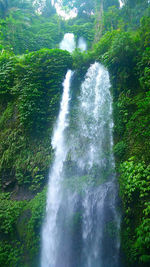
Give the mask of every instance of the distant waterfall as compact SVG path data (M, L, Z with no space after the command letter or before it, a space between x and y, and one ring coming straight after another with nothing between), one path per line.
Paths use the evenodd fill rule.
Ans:
M71 53L75 50L76 46L75 38L73 33L66 33L64 36L64 37L59 46L60 49L69 51ZM81 51L82 52L87 50L87 45L86 40L82 37L81 36L78 40L77 45L77 49L78 47Z
M53 147L55 150L55 159L51 170L49 179L46 215L42 233L42 252L41 267L119 267L119 249L120 245L119 238L120 216L117 210L117 188L115 176L115 167L113 154L112 150L113 146L113 141L112 132L113 128L112 111L112 98L110 92L110 84L108 72L100 63L94 63L89 69L81 86L80 94L69 110L69 89L71 80L72 72L68 71L64 85L64 89L59 116L54 131L52 142Z
M125 3L121 0L119 0L120 8L122 8L124 4Z
M54 6L55 2L55 0L51 0L51 5Z
M87 50L87 45L85 39L82 37L80 37L78 41L78 46L77 46L82 52Z
M64 36L64 37L59 46L61 48L59 49L66 50L71 53L72 52L73 52L76 47L76 45L74 35L73 33L66 33Z

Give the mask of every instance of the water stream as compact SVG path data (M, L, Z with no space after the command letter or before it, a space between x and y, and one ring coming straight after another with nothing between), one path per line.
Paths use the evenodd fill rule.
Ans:
M69 95L71 84L72 71L68 70L64 83L64 89L59 113L52 140L52 145L55 150L55 159L49 175L48 193L47 198L46 217L43 225L42 236L42 246L41 267L119 267L119 249L120 245L119 238L120 216L117 210L117 188L115 176L115 164L112 150L113 146L113 141L112 132L113 128L112 111L112 98L110 92L110 84L108 71L100 64L95 62L88 70L84 80L81 86L80 93L75 102L69 107L70 96Z

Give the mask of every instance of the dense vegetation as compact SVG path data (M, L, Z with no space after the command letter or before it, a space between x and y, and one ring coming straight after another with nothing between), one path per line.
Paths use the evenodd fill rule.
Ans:
M128 30L124 31L125 25L119 28L115 26L113 31L107 32L95 46L94 52L97 59L103 62L108 68L111 76L112 88L112 92L114 100L114 138L115 142L114 151L116 158L117 170L120 174L119 180L120 188L120 194L122 199L123 205L122 242L122 247L126 254L127 260L126 265L147 266L150 259L149 255L150 241L149 220L150 212L150 201L149 197L150 185L150 133L150 128L149 124L150 118L150 94L149 90L150 86L150 61L149 63L150 50L149 46L150 42L150 35L149 30L150 26L150 22L147 9L145 16L141 19L139 28L135 23L131 29L131 24L128 25Z
M101 61L108 67L111 77L113 100L114 98L114 140L115 142L114 151L116 159L117 171L121 175L119 176L120 194L123 206L122 239L122 248L126 255L126 266L148 266L150 259L149 255L150 241L149 220L150 212L150 201L149 197L150 185L150 131L149 120L150 122L150 64L149 60L150 52L149 43L150 45L150 28L149 9L146 10L141 20L137 9L137 16L138 22L132 21L127 24L126 19L120 23L120 19L124 16L118 17L111 31L105 33L99 42L95 45L94 52L96 59ZM135 13L139 3L134 9L128 10L131 14ZM125 17L127 6L120 11ZM107 27L110 27L108 21L106 18ZM140 8L143 9L143 2ZM111 10L116 13L116 10ZM107 13L104 15L107 17Z
M150 246L150 164L150 59L150 8L147 0L124 0L124 7L120 10L118 1L106 0L96 1L74 1L74 7L78 8L78 17L67 21L62 20L48 1L46 1L46 7L41 6L41 15L36 12L39 1L33 6L32 1L10 0L0 0L0 159L0 182L1 186L0 201L0 266L37 266L40 243L40 231L42 219L44 215L46 184L48 170L53 157L50 139L54 122L57 115L62 88L62 84L67 68L76 68L75 90L79 85L90 63L96 60L102 62L109 70L112 85L111 89L114 101L114 151L119 183L123 214L121 236L121 244L126 266L148 266L150 262L149 250ZM87 40L89 51L85 53L75 50L72 56L67 52L59 50L58 46L64 32L74 32L76 40L82 35ZM68 8L72 7L72 1L62 1Z

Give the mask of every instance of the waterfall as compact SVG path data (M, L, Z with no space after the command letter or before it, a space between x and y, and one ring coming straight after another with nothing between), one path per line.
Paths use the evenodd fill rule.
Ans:
M63 40L61 42L59 47L61 48L59 49L66 50L71 53L72 52L73 52L76 47L75 39L74 38L74 34L72 33L66 33L64 36Z
M66 33L64 36L64 37L59 46L60 49L65 50L66 50L71 53L75 50L76 46L75 37L74 39L74 34L72 33ZM78 47L81 51L82 52L87 50L87 45L86 40L82 37L80 37L77 44L77 49Z
M87 45L85 39L82 37L80 37L78 41L78 46L77 46L82 52L87 50Z
M62 175L63 163L66 157L67 153L64 140L64 132L68 124L67 119L69 99L70 79L71 81L72 72L73 71L69 70L66 75L64 83L64 90L60 108L60 110L56 126L54 130L54 134L52 140L52 145L55 150L55 159L49 177L48 191L47 200L46 215L45 222L43 226L42 237L42 267L55 266L55 261L57 248L59 244L59 229L56 227L57 223L57 216L61 202L62 198L62 191L61 187Z
M60 111L52 140L52 144L55 151L55 159L49 177L46 216L43 226L42 237L42 252L41 267L119 267L119 249L120 245L119 238L120 216L117 210L117 186L115 176L115 164L112 150L113 146L113 140L112 133L113 129L112 110L112 98L110 92L110 84L108 71L100 64L95 62L88 70L84 80L81 86L80 94L69 108L69 91L71 80L72 72L68 71L64 84L64 89Z
M124 4L125 3L121 0L119 0L120 8L122 8Z
M51 0L51 5L54 6L55 2L55 0Z

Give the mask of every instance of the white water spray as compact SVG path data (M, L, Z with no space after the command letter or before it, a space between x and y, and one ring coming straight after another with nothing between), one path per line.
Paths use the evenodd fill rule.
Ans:
M54 6L55 2L55 0L51 0L51 5Z
M59 49L66 50L71 53L73 52L76 47L75 39L74 38L74 34L72 33L66 33L64 36L63 40L61 42L59 47L61 48Z
M119 267L119 238L120 216L116 209L117 203L117 187L115 179L114 160L112 151L113 145L112 131L113 127L112 114L112 100L110 92L110 85L108 72L101 64L95 63L90 67L82 84L80 96L76 97L76 101L72 103L70 112L68 112L69 98L69 90L72 72L68 71L64 85L64 91L62 99L60 112L54 132L52 143L55 153L55 158L49 178L48 195L45 221L43 226L42 237L42 254L41 267Z
M122 8L124 4L122 1L123 0L119 0L120 8Z

